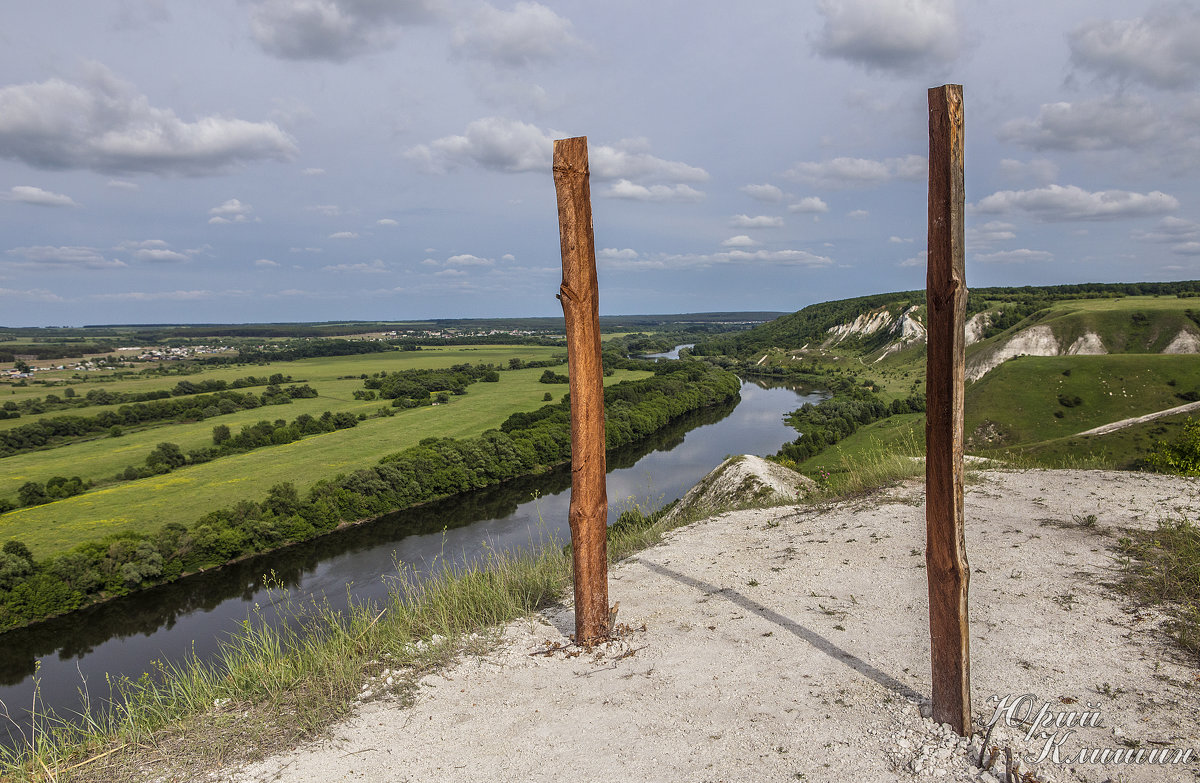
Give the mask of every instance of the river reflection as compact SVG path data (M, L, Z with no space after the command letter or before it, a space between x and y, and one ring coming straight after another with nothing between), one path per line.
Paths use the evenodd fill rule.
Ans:
M94 692L107 675L137 677L150 669L152 661L179 662L191 654L208 658L223 638L236 630L255 606L266 621L276 621L283 610L277 604L285 594L295 603L315 598L341 610L348 602L383 599L399 563L419 573L440 560L459 564L479 555L485 543L493 549L527 548L554 535L562 545L569 541L568 517L570 470L565 465L549 472L396 513L304 543L181 580L31 627L0 635L0 698L15 717L32 702L35 667L39 667L39 699L60 714L79 710L79 690L86 679L96 698L109 695ZM805 402L820 399L785 387L770 388L758 382L742 384L741 399L686 415L649 438L608 455L609 522L634 501L648 511L682 495L728 454L770 454L796 435L781 418ZM263 587L266 573L285 591ZM12 727L0 728L0 742Z

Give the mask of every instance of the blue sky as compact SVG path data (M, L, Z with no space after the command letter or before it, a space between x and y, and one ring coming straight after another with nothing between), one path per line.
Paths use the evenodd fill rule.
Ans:
M823 0L816 2L480 2L476 0L211 0L205 3L48 1L5 5L0 22L0 325L285 321L555 315L560 262L550 157L553 138L588 135L602 313L795 310L814 301L924 286L926 88L951 81L965 85L969 286L1200 278L1200 8L1191 3L1081 1Z

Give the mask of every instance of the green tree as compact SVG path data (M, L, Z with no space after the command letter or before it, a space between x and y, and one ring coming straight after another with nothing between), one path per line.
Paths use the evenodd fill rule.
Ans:
M186 464L187 460L180 447L176 443L162 442L154 449L146 459L146 464L156 470L168 471Z
M18 491L18 499L22 506L32 506L46 503L50 500L45 493L44 487L40 482L29 481L22 485Z
M231 436L230 428L223 423L212 428L212 440L215 445L220 445L229 440Z

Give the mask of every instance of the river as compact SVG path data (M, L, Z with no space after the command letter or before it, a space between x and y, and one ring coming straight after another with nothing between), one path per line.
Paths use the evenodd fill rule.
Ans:
M0 702L7 706L11 720L5 720L0 706L0 742L13 742L18 726L26 726L36 684L39 708L66 714L80 711L80 690L86 684L94 701L109 696L105 678L136 677L152 670L152 661L181 662L193 653L202 660L212 654L221 640L237 630L255 606L267 621L277 620L276 604L286 592L294 602L324 597L334 609L344 609L350 597L357 601L383 598L399 563L418 572L443 559L459 563L478 554L485 543L493 549L525 547L551 533L567 543L570 470L563 468L396 513L304 543L86 609L27 628L0 635ZM633 502L648 512L682 495L729 454L771 454L797 434L783 422L783 416L808 401L816 402L824 396L744 381L740 400L686 415L649 438L609 454L607 485L610 523ZM262 577L273 572L275 581L288 590L266 589Z

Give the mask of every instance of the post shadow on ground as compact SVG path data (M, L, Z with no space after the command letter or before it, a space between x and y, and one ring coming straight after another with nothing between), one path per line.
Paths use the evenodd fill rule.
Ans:
M927 701L926 697L898 680L838 646L815 632L730 588L722 588L678 572L657 563L639 560L642 565L654 572L699 590L704 593L719 596L777 625L805 641L831 658L846 665L861 675L914 702Z

